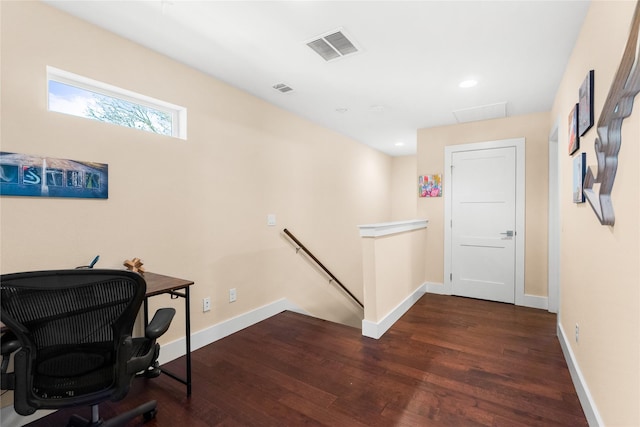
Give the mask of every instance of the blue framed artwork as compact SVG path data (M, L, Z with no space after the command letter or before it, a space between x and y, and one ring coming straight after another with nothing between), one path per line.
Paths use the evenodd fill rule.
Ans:
M55 197L89 198L108 199L108 168L107 164L53 158L6 152L0 152L0 196Z
M585 198L583 188L584 181L586 172L586 153L582 152L575 157L573 161L573 203L585 203Z
M593 96L594 90L594 70L590 70L579 90L579 110L578 114L579 122L579 135L584 136L587 131L594 125L594 100Z

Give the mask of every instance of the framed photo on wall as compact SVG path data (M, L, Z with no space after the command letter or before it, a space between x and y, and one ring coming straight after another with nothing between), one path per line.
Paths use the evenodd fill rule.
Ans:
M108 165L95 162L88 162L17 153L0 152L0 196L47 197L76 198L108 199Z
M569 116L568 122L569 126L569 142L568 149L569 155L573 155L579 148L578 122L578 116L579 104L576 103Z
M442 174L436 174L432 175L419 175L419 184L418 188L419 192L419 197L442 197Z
M594 103L593 97L594 87L594 70L590 70L582 84L579 90L579 110L578 114L579 120L579 135L582 136L594 125L594 109L593 107Z
M583 152L574 158L573 163L573 203L585 203L585 198L583 190L583 186L586 172L586 153Z

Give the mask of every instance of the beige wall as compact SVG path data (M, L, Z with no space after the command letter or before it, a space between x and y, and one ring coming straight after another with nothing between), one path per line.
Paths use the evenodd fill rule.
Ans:
M362 237L364 273L364 287L365 291L364 300L364 316L365 320L375 323L381 322L402 302L424 283L426 234L426 228L377 237Z
M0 198L1 228L1 272L72 267L88 263L97 253L102 257L96 267L121 268L123 260L141 257L147 270L192 279L192 327L194 332L285 297L317 316L359 326L363 315L281 235L282 228L289 228L356 295L363 298L361 246L357 225L390 220L390 182L392 158L273 106L206 75L38 2L2 2L1 53L2 150L109 164L109 200L85 200L6 197ZM188 140L181 140L47 111L45 66L49 65L186 107L188 111ZM202 297L212 297L212 312L201 313ZM180 338L182 318L164 341ZM238 302L228 303L228 288L237 288ZM277 214L277 227L266 226L267 214ZM156 305L174 304L168 299L156 298Z
M416 219L416 215L418 195L418 175L416 169L417 157L414 155L410 156L405 156L393 157L392 162L391 191L391 221L401 221L405 220Z
M525 137L526 163L526 199L525 294L547 296L547 207L548 157L549 113L544 112L500 119L456 125L422 129L418 130L417 175L423 175L440 173L444 175L444 147L451 145ZM435 283L443 283L444 267L443 249L444 245L444 198L418 198L417 218L428 218L427 244L426 277L427 281Z
M600 416L607 426L640 426L640 246L640 175L638 166L640 159L640 96L635 98L634 114L624 122L618 169L612 195L612 200L616 218L614 227L602 226L588 204L572 204L572 157L567 156L568 114L578 100L578 89L590 69L595 70L595 117L596 125L627 41L635 2L610 2L594 1L590 8L554 103L551 120L559 119L559 133L561 181L561 292L560 321ZM581 152L587 152L587 164L596 167L594 142L597 132L595 124L581 139ZM574 332L576 323L580 326L580 343L575 343Z

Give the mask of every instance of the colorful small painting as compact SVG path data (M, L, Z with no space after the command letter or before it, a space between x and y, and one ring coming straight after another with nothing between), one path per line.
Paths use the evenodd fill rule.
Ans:
M108 164L84 162L5 152L0 152L0 196L7 196L94 198L108 199Z
M442 197L442 178L441 174L436 174L434 175L423 175L419 176L419 197Z
M569 155L574 154L579 148L578 122L578 118L579 104L576 104L572 110L569 116L568 122L569 128L569 142L568 149Z

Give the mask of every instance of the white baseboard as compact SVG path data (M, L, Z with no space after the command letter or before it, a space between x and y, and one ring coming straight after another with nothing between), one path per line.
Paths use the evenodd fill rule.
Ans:
M191 334L191 350L194 351L198 349L250 326L286 310L307 314L304 310L288 300L284 298L242 314ZM179 339L162 345L158 360L161 365L178 358L182 356L186 353L186 342L184 337Z
M525 294L522 302L522 306L539 309L548 310L548 297Z
M429 282L425 282L424 284L426 292L429 293L443 295L452 295L451 286L448 286L442 283Z
M527 307L548 310L548 297L525 294L520 305ZM442 283L429 282L425 282L424 286L427 293L437 294L444 295L452 295L452 290L450 285L446 285Z
M362 335L370 338L379 339L393 324L415 304L426 291L425 285L423 284L416 289L399 304L380 321L376 323L366 320L362 320Z
M557 335L576 391L584 412L590 427L599 427L605 425L600 416L594 401L590 393L586 382L578 365L566 335L559 321L557 327Z

